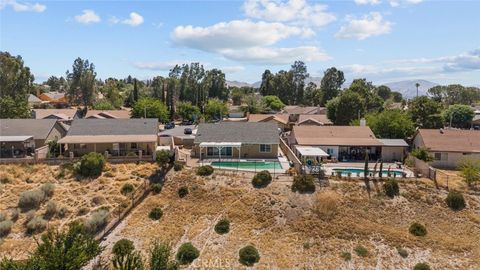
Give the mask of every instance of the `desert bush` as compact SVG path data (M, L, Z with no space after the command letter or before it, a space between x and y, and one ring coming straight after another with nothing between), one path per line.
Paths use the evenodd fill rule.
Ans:
M125 183L122 187L120 193L121 191L121 194L126 196L127 195L134 191L134 186L130 183Z
M156 207L152 209L149 214L149 218L153 220L158 220L163 216L163 212L161 208Z
M154 194L158 194L160 193L162 189L162 185L158 183L154 184L151 187L151 189Z
M271 183L272 179L272 177L270 173L266 170L265 170L258 173L253 177L252 181L252 185L257 188L262 188L267 186Z
M51 183L46 183L42 185L41 184L40 188L44 193L46 197L52 197L54 193L55 185Z
M5 213L1 212L0 215L0 222L5 221L7 219L7 215Z
M428 264L424 263L417 263L414 267L413 269L416 270L430 270L430 268Z
M105 227L107 225L109 213L107 210L101 209L93 212L92 213L90 217L84 221L84 226L86 231L92 234L95 234Z
M189 192L188 187L184 186L183 186L179 188L177 192L178 192L178 196L181 198L186 197L184 196L188 195Z
M10 215L10 220L14 222L16 222L17 221L19 216L19 212L18 208L13 208L15 209L11 210Z
M41 203L45 200L45 194L42 190L38 189L32 189L34 190L29 190L21 193L19 199L18 206L23 210L35 209L39 207Z
M77 216L81 216L86 215L89 211L89 209L85 207L80 207L82 208L78 209L77 214Z
M249 245L239 250L239 262L244 265L247 266L252 266L260 260L260 256L257 250L254 246L250 245Z
M298 175L294 177L292 186L291 188L293 192L306 193L313 193L315 190L315 186L314 179L312 175L308 175L302 174L303 175Z
M385 193L388 197L392 198L399 195L399 187L398 182L394 179L387 179L383 185L383 186Z
M36 216L28 222L26 226L27 228L27 233L30 234L39 233L45 230L47 223L43 218L39 216Z
M357 255L361 257L366 257L368 255L368 251L364 246L360 245L359 245L355 247L354 250Z
M124 238L120 240L115 243L112 249L112 253L117 256L124 256L130 253L135 249L132 241Z
M407 258L408 256L408 251L404 249L399 247L398 249L397 247L397 251L399 255L403 258Z
M105 161L104 156L98 153L97 153L92 152L87 154L82 157L79 165L77 168L77 173L82 176L85 177L97 177L101 174L103 169L105 165Z
M410 233L415 236L425 236L427 233L427 231L424 225L423 225L419 223L415 222L410 225L409 230Z
M67 208L63 206L63 207L60 208L58 212L58 216L61 218L63 218L67 215L68 211L68 209Z
M213 174L214 170L215 169L211 166L209 165L205 165L197 168L196 174L200 176L208 176L212 174Z
M228 219L222 219L215 225L214 230L219 234L225 234L229 232L230 227L230 223Z
M2 237L6 236L10 233L13 222L10 220L5 220L0 222L0 237Z
M27 223L35 217L36 213L36 211L35 210L31 210L27 212L25 216L26 216L25 223Z
M102 196L96 196L92 198L92 203L95 205L100 205L106 202L105 198Z
M46 206L45 218L49 219L53 217L56 214L57 210L57 206L55 202L53 201L49 201Z
M179 269L178 264L175 260L171 259L171 248L168 244L160 242L155 242L150 249L149 256L149 264L151 270L160 270L162 269L175 270Z
M340 258L341 257L346 261L350 261L352 257L350 252L343 252L340 254Z
M324 218L329 219L335 216L337 212L337 209L340 203L340 197L336 192L332 191L326 191L317 194L314 203L313 210L316 215L320 218Z
M464 197L462 193L454 191L450 191L447 196L446 201L447 204L451 209L456 211L461 210L466 206Z
M192 262L197 258L199 257L199 250L193 246L190 242L188 242L181 245L178 250L176 256L177 262L178 260L180 264L188 264Z
M183 164L177 161L175 161L174 164L174 171L179 171L183 169Z

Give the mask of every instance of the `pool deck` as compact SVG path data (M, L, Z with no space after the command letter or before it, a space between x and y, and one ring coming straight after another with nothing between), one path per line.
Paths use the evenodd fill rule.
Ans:
M362 162L340 162L336 163L331 163L323 164L323 167L326 175L330 176L334 170L335 169L348 169L346 168L353 169L364 169L364 163ZM383 166L383 172L387 172L389 168L390 167L392 171L401 171L406 173L406 177L408 178L410 177L414 177L414 173L408 169L403 166L402 165L402 169L398 169L396 164L394 163L384 163ZM368 168L369 166L369 170L374 170L375 162L370 162ZM377 172L379 169L380 164L377 164ZM363 177L363 173L360 173L361 177Z
M220 160L216 159L204 159L199 161L199 165L210 165L215 168L218 169L223 170L246 171L253 172L257 172L265 170L269 171L271 173L285 173L287 167L289 169L289 165L288 160L281 160L280 157L277 159L239 159L241 160L235 159L222 159L219 161L224 162L238 162L236 161L245 162L250 162L254 161L265 162L279 162L281 166L274 169L258 169L260 168L255 169L239 168L238 169L234 167L223 167L212 165L212 162L217 162Z

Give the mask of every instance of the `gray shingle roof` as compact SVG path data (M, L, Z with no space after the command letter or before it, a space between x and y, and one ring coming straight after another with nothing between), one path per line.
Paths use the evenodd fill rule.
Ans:
M239 142L247 144L279 144L279 138L278 127L275 123L239 122L235 123L223 122L222 123L210 124L199 124L194 143L211 142Z
M0 119L0 136L33 136L37 140L42 139L46 139L56 122L56 119Z
M74 119L68 131L67 136L78 136L111 135L146 135L157 134L158 130L158 119Z

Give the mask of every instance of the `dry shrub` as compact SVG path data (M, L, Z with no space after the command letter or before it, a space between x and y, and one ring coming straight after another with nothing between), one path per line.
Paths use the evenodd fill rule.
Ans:
M96 196L92 198L92 203L95 205L101 205L105 203L106 201L104 197L102 196Z
M6 236L10 233L13 222L9 220L5 220L0 222L0 237Z
M108 211L104 209L99 209L101 210L97 210L91 214L91 216L86 220L85 220L84 224L86 231L92 234L95 234L105 227L107 225L109 213Z
M44 193L46 197L50 197L53 196L55 187L54 184L50 183L46 183L41 186L40 187L40 191L41 189Z
M49 201L46 206L45 218L48 219L52 218L57 212L57 204L53 201Z
M19 212L18 208L13 208L15 209L11 210L10 217L10 221L11 219L14 223L15 222L17 221L19 216Z
M3 213L0 213L0 222L2 222L6 220L7 219L7 215Z
M331 191L327 191L325 192L321 192L317 194L315 198L313 210L315 214L317 214L319 218L329 219L334 217L337 213L338 207L340 203L341 198L340 197L336 192Z
M20 196L18 204L19 207L24 210L30 210L28 209L38 208L45 198L45 194L43 190L39 189L35 189L27 191L21 193Z
M35 233L39 233L45 230L47 223L42 217L38 216L36 216L28 222L26 226L27 228L27 233L31 234Z

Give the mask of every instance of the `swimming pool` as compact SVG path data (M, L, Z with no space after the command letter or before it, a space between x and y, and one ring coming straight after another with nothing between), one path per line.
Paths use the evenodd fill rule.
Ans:
M281 170L282 168L280 162L276 161L241 161L237 162L227 161L215 161L210 164L214 167L238 169L259 170Z
M354 177L359 176L363 176L364 170L365 169L353 168L335 168L331 170L335 172L335 173L340 172L342 176L348 176L348 173L351 173L351 176ZM390 170L390 172L391 176L400 177L402 177L404 173L403 171L395 170ZM388 177L388 170L382 170L382 176L384 177ZM375 172L372 170L368 170L369 174ZM375 174L377 177L379 173L378 169Z

